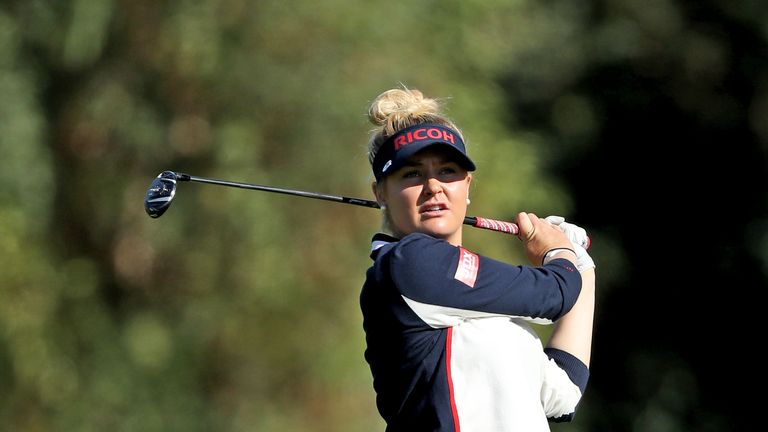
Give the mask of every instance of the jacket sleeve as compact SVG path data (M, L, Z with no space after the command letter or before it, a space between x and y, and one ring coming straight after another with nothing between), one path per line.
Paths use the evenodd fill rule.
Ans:
M579 402L585 391L589 377L589 371L586 365L568 352L553 348L544 348L545 355L543 359L543 379L541 391L541 402L548 419L553 422L567 422L573 419Z
M569 311L578 297L581 287L581 276L568 260L556 259L541 267L514 266L475 254L441 240L422 234L412 234L402 239L388 253L390 277L405 301L414 312L429 325L436 328L454 325L464 319L491 316L506 316L525 319L539 323L551 323Z

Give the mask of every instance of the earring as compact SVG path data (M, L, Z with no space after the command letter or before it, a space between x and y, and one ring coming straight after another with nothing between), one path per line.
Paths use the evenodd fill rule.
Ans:
M380 209L383 211L385 211L387 208L386 204L380 204Z
M471 201L468 197L466 200L466 204L469 205L470 205Z

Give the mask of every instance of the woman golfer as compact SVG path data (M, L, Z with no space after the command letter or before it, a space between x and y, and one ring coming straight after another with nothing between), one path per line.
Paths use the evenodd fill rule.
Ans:
M532 266L511 265L487 258L462 247L462 230L475 165L466 153L463 137L456 126L440 113L438 104L416 90L393 89L380 94L369 107L369 118L377 127L369 142L369 154L375 179L373 191L383 210L383 231L372 238L372 261L360 298L367 344L365 357L371 368L378 409L387 424L387 431L419 432L436 431L492 432L515 431L549 431L548 421L569 421L573 416L588 381L594 301L594 263L576 239L585 231L556 217L542 219L531 213L518 213L519 235ZM546 349L529 324L557 322Z

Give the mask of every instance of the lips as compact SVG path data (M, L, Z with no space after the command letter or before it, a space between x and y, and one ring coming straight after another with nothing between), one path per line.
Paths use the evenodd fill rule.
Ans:
M425 203L419 207L419 214L427 216L435 216L440 215L443 211L448 210L448 206L443 203Z

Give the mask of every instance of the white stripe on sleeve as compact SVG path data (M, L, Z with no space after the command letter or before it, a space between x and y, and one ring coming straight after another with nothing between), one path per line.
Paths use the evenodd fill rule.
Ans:
M433 328L441 328L454 326L466 319L498 317L504 317L524 320L532 323L545 325L553 323L550 319L543 318L524 317L469 310L429 304L416 301L404 296L402 296L407 305L426 323Z

